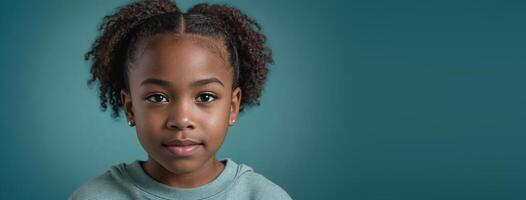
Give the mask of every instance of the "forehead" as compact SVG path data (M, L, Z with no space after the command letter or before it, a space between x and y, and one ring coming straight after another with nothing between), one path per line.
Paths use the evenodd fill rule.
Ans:
M229 64L226 48L221 39L185 34L164 34L156 36L145 41L141 41L137 46L138 50L134 58L130 64L130 81L131 83L154 77L161 78L174 82L178 82L181 84L194 80L204 78L215 77L226 83L232 83L233 69Z

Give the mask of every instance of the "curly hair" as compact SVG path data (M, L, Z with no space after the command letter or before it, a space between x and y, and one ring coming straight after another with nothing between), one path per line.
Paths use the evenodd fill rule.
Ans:
M88 87L98 81L98 86L101 110L106 111L109 103L113 111L112 118L119 118L119 113L123 106L120 96L120 90L129 90L128 75L129 65L138 46L138 41L149 38L161 33L185 33L216 38L220 38L227 48L229 63L235 70L233 87L240 87L243 92L240 104L240 113L246 108L255 105L260 105L259 99L263 89L269 69L267 65L273 62L271 51L266 45L266 37L261 32L261 27L258 22L244 14L238 9L227 5L211 4L204 3L195 5L185 13L181 12L175 3L169 0L144 0L125 5L117 9L115 13L105 16L98 29L101 33L85 56L85 60L92 61L90 73L92 77L87 81Z

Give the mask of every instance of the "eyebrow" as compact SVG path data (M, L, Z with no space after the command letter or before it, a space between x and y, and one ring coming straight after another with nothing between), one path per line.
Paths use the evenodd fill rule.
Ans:
M221 81L214 77L211 78L203 79L195 81L190 84L191 87L197 87L202 86L213 83L217 83L224 87L224 85ZM145 80L139 85L141 86L149 84L159 85L165 87L173 87L172 83L168 81L160 79L150 78L149 78Z

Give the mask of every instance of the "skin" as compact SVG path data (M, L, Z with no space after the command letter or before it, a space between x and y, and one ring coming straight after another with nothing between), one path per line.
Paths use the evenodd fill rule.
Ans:
M142 164L144 171L154 179L163 184L175 187L186 188L201 186L214 180L224 169L224 164L216 159L216 153L222 145L229 127L234 124L239 112L239 108L241 100L241 91L239 87L232 89L234 72L232 67L225 58L226 48L221 40L207 37L183 34L162 34L140 43L138 54L134 58L128 73L130 91L122 90L121 97L127 119L135 122L137 136L142 146L148 155L148 160ZM162 144L174 139L190 139L203 143L202 148L188 157L181 157L170 153ZM162 81L144 81L155 79ZM210 81L212 77L218 81ZM208 79L209 81L198 81Z

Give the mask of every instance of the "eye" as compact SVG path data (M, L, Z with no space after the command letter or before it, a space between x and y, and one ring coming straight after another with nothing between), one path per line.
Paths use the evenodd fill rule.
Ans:
M197 98L197 101L201 103L208 103L213 101L217 98L213 95L208 93L202 93L204 94L200 94Z
M155 95L151 95L146 98L146 100L153 103L157 103L168 102L168 100L164 95L158 94L153 94Z

